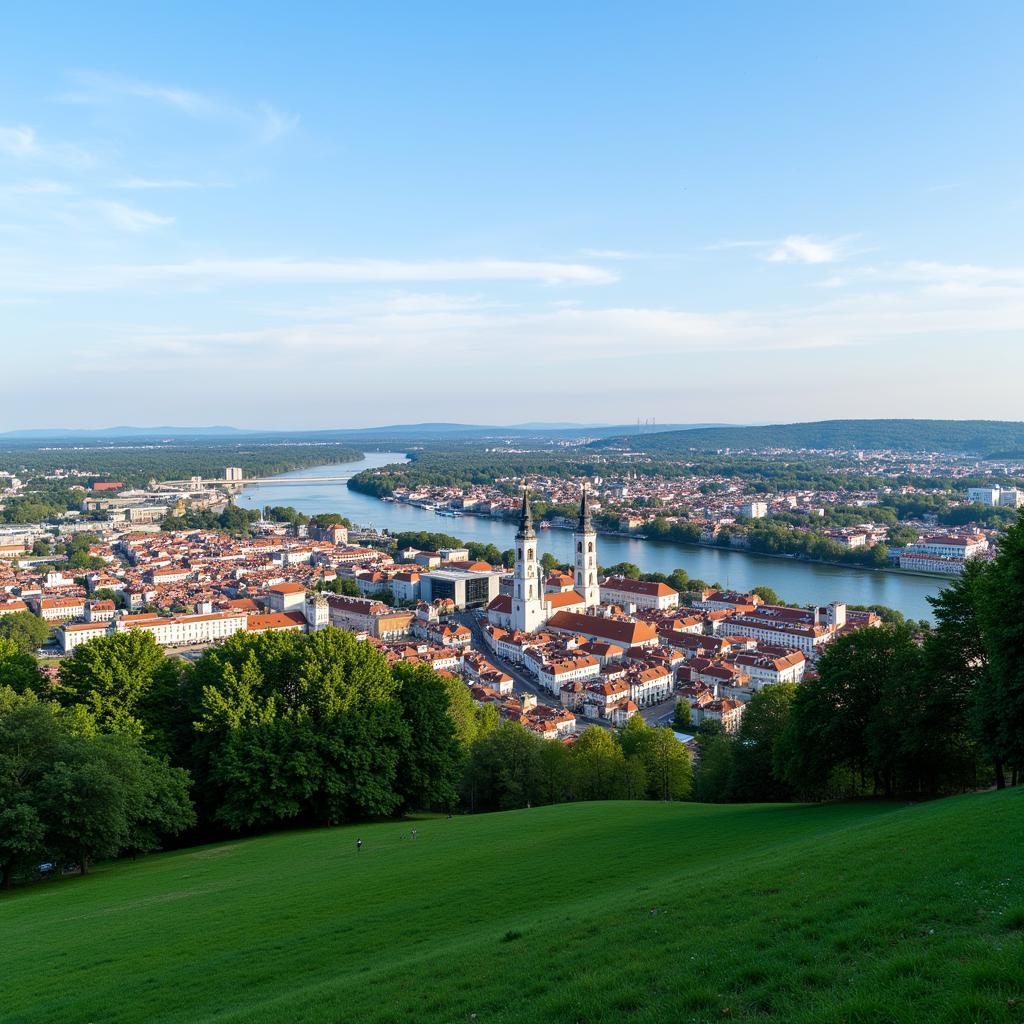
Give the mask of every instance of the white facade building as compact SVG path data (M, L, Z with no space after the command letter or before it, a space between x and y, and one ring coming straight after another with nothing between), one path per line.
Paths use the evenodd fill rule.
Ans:
M597 607L601 600L600 591L597 574L596 533L592 523L590 510L587 499L587 488L584 482L581 501L579 519L574 535L575 566L574 571L575 590L584 598L584 607L588 609Z
M602 603L648 609L666 610L677 607L679 603L679 593L666 584L636 580L625 577L607 577L600 583L600 599Z
M520 522L515 544L515 564L513 582L511 626L515 630L530 633L539 628L545 621L545 606L542 598L543 586L537 553L537 538L532 522L528 493L524 490Z

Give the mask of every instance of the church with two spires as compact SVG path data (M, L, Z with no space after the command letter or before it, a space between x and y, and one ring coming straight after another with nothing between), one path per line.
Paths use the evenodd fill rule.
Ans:
M488 605L488 620L492 625L509 630L530 633L543 627L554 614L563 611L585 613L597 608L600 602L596 537L584 485L577 525L573 532L574 568L571 590L556 585L546 585L541 569L536 532L534 528L528 494L524 491L519 527L515 539L515 561L511 595L502 593Z

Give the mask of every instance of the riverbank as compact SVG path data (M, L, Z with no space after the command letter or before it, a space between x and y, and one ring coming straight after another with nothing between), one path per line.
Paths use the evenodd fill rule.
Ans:
M791 603L825 605L836 599L859 605L886 605L914 619L932 619L932 610L927 599L938 593L945 580L903 572L879 571L861 567L825 564L713 546L686 546L659 540L639 540L634 536L600 536L599 559L604 566L629 561L644 571L668 574L681 567L692 578L721 583L723 587L746 592L760 585L769 586ZM453 520L398 502L386 502L348 488L343 482L318 484L304 478L352 476L359 472L405 461L401 452L368 452L360 462L315 467L276 478L274 485L246 487L235 501L242 507L257 509L265 505L290 505L307 515L335 512L365 526L394 533L423 531L448 533L505 550L514 545L515 521L468 515ZM553 528L540 532L539 547L562 563L573 561L571 531Z
M794 554L753 551L745 547L723 546L702 541L690 543L668 539L658 539L656 543L671 545L682 549L703 548L721 551L729 551L764 558L778 559L812 565L832 566L840 568L876 573L885 573L947 581L956 578L946 574L932 573L906 569L895 566L876 566L832 560L810 558ZM515 525L515 518L494 517L466 509L457 517L446 516L434 509L396 498L382 498L357 492L381 502L405 505L445 519L465 519L470 517L488 521L497 521ZM623 538L635 541L651 542L647 535L597 528L598 537ZM550 523L546 529L562 531L571 534L573 527ZM443 529L435 532L448 532Z

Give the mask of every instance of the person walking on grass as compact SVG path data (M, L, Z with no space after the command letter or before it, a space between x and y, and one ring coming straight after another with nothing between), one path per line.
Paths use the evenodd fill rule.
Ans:
M357 838L356 842L356 846L357 854L361 853L362 844L362 840Z

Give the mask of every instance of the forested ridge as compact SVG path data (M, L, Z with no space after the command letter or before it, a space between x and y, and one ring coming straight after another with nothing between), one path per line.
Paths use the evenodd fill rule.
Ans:
M766 448L917 451L982 454L1024 450L1024 421L893 419L852 419L742 427L713 427L606 438L592 444L596 448L626 447L655 454L683 452L689 449L762 449Z

